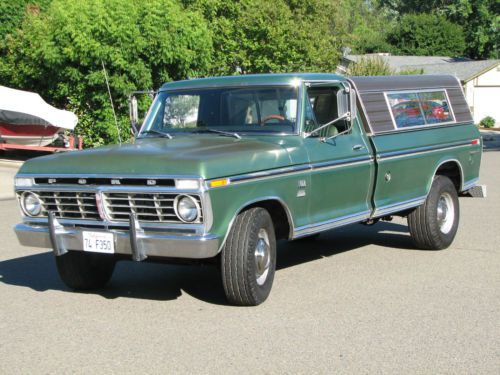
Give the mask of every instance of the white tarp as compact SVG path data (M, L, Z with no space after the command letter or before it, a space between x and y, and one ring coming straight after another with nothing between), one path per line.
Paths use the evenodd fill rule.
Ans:
M70 130L74 129L78 121L77 116L72 112L55 108L47 103L36 93L18 90L0 86L0 123L15 125L49 125Z

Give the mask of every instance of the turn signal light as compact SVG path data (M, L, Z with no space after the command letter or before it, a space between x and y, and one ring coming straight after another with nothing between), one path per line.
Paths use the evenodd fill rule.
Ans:
M210 181L209 184L210 188L214 188L221 187L229 185L230 181L228 178L223 178L225 179L219 179Z

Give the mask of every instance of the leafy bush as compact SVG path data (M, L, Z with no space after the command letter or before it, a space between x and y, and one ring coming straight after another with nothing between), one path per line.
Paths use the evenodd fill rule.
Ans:
M480 121L479 125L482 127L487 128L491 128L495 126L495 119L490 116L487 116Z
M363 57L355 63L351 63L348 68L347 73L350 76L368 76L387 75L391 75L395 74L388 64L382 57L378 56L374 56L370 57Z
M388 40L394 47L397 53L404 55L435 56L462 56L466 47L464 33L462 27L449 21L445 18L437 15L421 13L423 14L405 14L397 25L388 36Z
M125 0L88 0L84 1L64 0L53 0L46 12L33 12L25 16L21 29L7 38L3 57L0 61L0 84L38 92L50 103L60 108L67 108L76 112L80 120L75 133L85 136L85 147L117 142L118 137L104 77L102 63L106 66L119 124L122 141L130 137L127 96L133 90L158 88L163 82L207 74L211 62L212 40L208 26L200 12L184 9L176 0L144 0L140 2Z

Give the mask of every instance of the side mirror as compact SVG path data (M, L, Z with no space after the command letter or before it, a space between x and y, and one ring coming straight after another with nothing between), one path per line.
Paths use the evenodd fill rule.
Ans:
M350 112L349 105L350 100L350 96L348 90L338 90L336 95L337 97L337 104L338 114L343 114L345 113Z
M351 87L349 91L350 101L350 106L351 120L352 120L356 119L357 115L357 106L356 91L352 88Z
M138 132L137 126L139 121L138 110L138 104L137 99L135 95L133 95L129 97L129 113L131 124L131 129L133 134L136 135Z

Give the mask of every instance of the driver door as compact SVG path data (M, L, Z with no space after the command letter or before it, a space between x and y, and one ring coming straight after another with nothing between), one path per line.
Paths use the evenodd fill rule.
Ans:
M356 117L351 115L351 119L344 119L337 122L304 139L312 169L311 174L311 195L309 199L310 220L311 224L309 229L311 232L365 219L369 217L371 207L369 194L371 190L374 170L374 166L365 136ZM347 110L355 114L355 108L351 108L349 88L339 83L312 85L306 88L304 119L303 131L310 132L331 121L343 115Z

